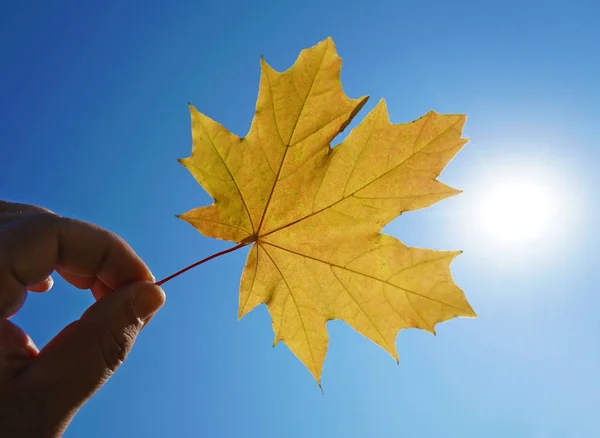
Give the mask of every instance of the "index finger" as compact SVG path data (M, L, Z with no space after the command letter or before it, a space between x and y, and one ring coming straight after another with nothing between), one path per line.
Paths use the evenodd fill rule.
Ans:
M25 215L20 219L11 221L0 226L0 289L0 294L6 294L6 289L17 288L25 289L29 286L37 284L47 278L57 267L81 277L95 277L111 289L136 281L155 281L149 269L126 242L114 233L89 223L73 219L60 217L50 213L34 213Z

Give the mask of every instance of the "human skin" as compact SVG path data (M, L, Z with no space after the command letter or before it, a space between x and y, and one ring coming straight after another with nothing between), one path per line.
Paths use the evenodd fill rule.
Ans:
M59 216L41 207L0 201L0 437L60 437L79 409L113 374L129 353L137 336L165 301L164 292L154 284L154 278L146 265L124 241L113 233L88 223ZM58 274L78 289L90 289L96 302L77 320L66 327L40 351L29 336L8 319L21 309L28 292L46 293L53 285L52 274Z

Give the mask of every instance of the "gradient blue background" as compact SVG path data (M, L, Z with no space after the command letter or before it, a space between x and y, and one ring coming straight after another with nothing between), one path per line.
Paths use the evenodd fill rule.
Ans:
M263 1L249 2L69 1L25 1L2 2L0 12L0 198L43 205L60 213L97 223L124 236L160 278L231 244L206 238L173 215L212 202L176 159L190 154L191 146L187 101L239 135L246 135L253 114L258 84L260 54L278 71L290 67L300 50L332 35L343 60L342 82L349 97L372 96L359 119L385 96L392 122L415 120L428 110L469 115L464 135L473 138L442 175L442 181L465 192L426 210L407 214L390 224L386 231L413 246L466 251L452 265L454 279L464 290L480 318L455 320L439 325L437 337L416 330L398 335L399 366L383 351L339 321L328 324L331 342L323 373L324 396L306 369L283 344L272 349L272 326L264 305L237 322L238 287L247 249L215 260L165 285L168 302L139 339L131 356L110 382L79 412L66 437L235 437L589 437L600 436L600 329L598 201L600 147L598 143L600 110L599 6L593 1L373 1ZM542 239L502 244L493 234L478 232L477 205L490 186L541 172L560 190L559 213ZM91 296L59 280L50 294L31 296L16 320L41 346L92 302Z

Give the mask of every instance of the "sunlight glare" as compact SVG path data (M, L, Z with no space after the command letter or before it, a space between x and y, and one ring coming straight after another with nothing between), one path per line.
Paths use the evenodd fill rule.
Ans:
M505 182L492 190L482 203L480 213L480 222L486 231L504 242L513 242L548 237L552 227L553 219L557 216L558 208L557 194L553 193L550 188L541 183L521 180L517 181Z

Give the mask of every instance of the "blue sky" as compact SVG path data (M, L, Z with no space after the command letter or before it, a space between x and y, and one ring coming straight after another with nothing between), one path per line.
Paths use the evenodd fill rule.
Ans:
M384 96L393 122L409 122L431 109L444 113L467 113L465 136L473 138L447 168L440 179L465 193L424 210L404 215L385 229L409 245L465 251L452 265L453 278L463 289L480 318L455 320L439 325L436 337L420 331L402 331L398 337L399 366L382 350L338 321L328 324L331 342L323 373L324 396L304 367L282 343L273 349L271 323L264 305L237 322L238 286L247 250L235 252L194 270L165 285L167 304L144 332L127 362L75 419L66 437L146 436L367 437L600 437L597 409L600 404L600 330L598 201L600 68L598 53L600 7L592 1L361 2L357 1L249 2L65 1L39 2L3 2L0 9L0 198L43 205L60 213L91 221L123 235L160 278L232 244L205 238L174 215L212 202L176 159L190 155L191 146L187 101L240 136L248 131L255 106L261 54L278 71L290 67L299 51L331 35L343 59L342 82L349 97L372 96L359 120ZM519 208L509 208L516 226L481 224L481 202L498 186L518 186L518 181L534 184L554 207L552 218L533 237L521 235ZM91 303L91 296L58 281L50 294L31 296L15 321L27 330L40 347Z

